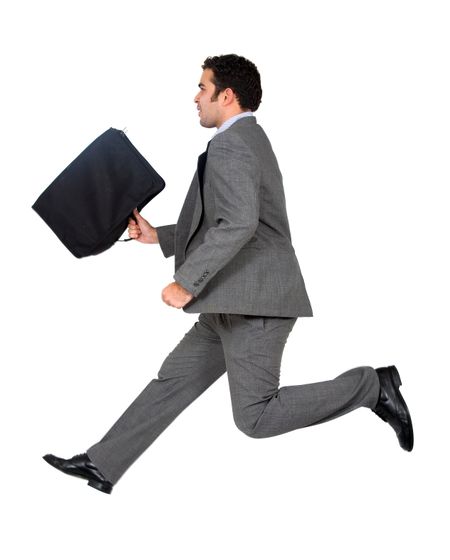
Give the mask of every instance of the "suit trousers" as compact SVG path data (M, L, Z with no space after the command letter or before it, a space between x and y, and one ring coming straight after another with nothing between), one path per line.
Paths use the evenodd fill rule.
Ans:
M363 406L373 409L377 403L380 389L377 372L370 366L358 367L345 372L332 380L307 384L279 387L281 360L285 344L297 318L214 313L201 313L195 323L164 361L157 375L138 396L100 441L87 450L88 455L106 479L115 484L132 463L136 460L180 413L227 371L234 420L238 428L248 436L256 438L270 437L330 420Z

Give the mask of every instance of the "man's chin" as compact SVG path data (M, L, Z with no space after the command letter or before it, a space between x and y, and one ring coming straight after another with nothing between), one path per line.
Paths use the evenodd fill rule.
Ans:
M210 123L210 122L205 121L200 118L200 125L203 127L208 128L212 128L216 125Z

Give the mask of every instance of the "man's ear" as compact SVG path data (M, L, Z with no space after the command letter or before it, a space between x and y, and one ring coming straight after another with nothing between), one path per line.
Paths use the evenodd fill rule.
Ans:
M237 100L236 96L234 92L231 88L227 88L222 92L223 96L223 104L224 106L228 106L234 102L236 100Z

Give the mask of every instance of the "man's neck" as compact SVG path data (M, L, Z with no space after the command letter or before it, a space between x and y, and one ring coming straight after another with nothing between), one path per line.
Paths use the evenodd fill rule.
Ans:
M215 135L225 130L235 122L238 120L242 118L253 116L253 113L250 111L239 111L230 116L225 120L224 120L220 126L218 126Z
M220 123L221 124L218 124L216 128L218 129L226 122L230 119L239 115L247 111L241 109L239 110L237 110L230 112L223 117Z

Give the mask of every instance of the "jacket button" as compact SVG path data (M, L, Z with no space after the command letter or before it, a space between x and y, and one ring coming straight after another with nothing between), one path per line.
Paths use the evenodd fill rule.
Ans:
M199 283L198 282L194 282L193 285L195 286L199 286Z

